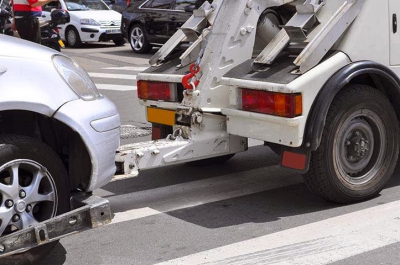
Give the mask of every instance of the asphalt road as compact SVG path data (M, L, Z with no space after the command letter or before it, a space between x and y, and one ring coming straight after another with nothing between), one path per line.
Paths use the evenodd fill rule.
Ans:
M400 166L380 196L369 201L346 206L329 203L314 196L306 190L300 175L291 173L278 167L278 158L269 148L255 144L249 151L237 155L224 165L195 168L185 165L174 166L140 172L139 177L111 183L95 192L110 201L115 216L112 224L101 228L65 238L41 264L59 265L64 264L78 265L119 264L329 264L400 264ZM129 128L143 132L140 137L124 136L123 143L148 140L148 125L144 116L144 109L138 104L135 90L136 82L134 78L139 71L147 66L149 55L139 56L132 53L128 44L117 48L110 44L98 44L72 50L67 48L64 52L79 62L89 73L103 94L115 102L121 114L122 124Z

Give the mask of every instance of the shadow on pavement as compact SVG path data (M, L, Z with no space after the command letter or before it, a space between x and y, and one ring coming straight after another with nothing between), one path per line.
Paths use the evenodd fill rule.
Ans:
M44 259L38 264L36 265L60 265L65 264L66 260L66 256L67 252L60 242L58 242L56 246L54 248L48 255L45 259Z
M279 157L272 152L268 147L262 146L258 146L250 149L251 151L236 154L231 160L222 165L213 165L202 167L194 167L186 164L170 166L161 168L152 169L140 172L139 176L134 178L112 182L102 188L102 189L113 193L113 196L147 190L195 181L205 179L246 171L259 168L271 166L279 164Z
M268 223L289 217L292 223L297 217L306 214L315 213L315 217L311 220L314 222L334 217L348 212L357 211L367 208L392 202L397 200L397 196L390 196L386 194L384 190L376 197L366 201L345 205L338 204L326 201L314 195L308 190L304 184L299 184L286 187L220 201L174 211L167 212L168 215L193 224L210 229L240 225L246 223ZM386 189L400 186L400 166L399 163L392 178L385 187Z

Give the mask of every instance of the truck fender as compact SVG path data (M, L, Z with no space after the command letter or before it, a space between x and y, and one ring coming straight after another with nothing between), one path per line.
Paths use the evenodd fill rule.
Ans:
M396 74L389 68L381 64L371 61L359 61L350 64L342 68L327 81L318 94L314 102L307 120L302 149L311 149L311 151L317 150L321 142L322 135L327 115L332 102L337 94L357 77L364 75L370 76L374 81L378 82L378 88L383 89L385 93L393 97L395 101L399 102L400 98L400 80ZM399 107L394 106L398 115L400 114L400 110ZM379 84L384 85L379 87Z

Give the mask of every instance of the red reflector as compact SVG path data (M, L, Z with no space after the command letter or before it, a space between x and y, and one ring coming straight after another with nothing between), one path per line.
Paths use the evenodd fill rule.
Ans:
M137 88L138 98L148 100L156 100L172 102L176 102L178 101L177 92L177 85L174 83L156 82L139 80L137 83Z
M290 168L298 170L305 170L306 168L306 166L307 156L303 154L299 154L286 151L285 150L282 156L282 160L281 165L284 167Z
M239 108L245 111L255 112L262 113L279 116L291 118L302 115L302 98L301 94L291 94L277 93L265 91L245 89L239 89Z
M161 127L159 126L153 126L152 131L152 140L157 140L162 138L161 133Z

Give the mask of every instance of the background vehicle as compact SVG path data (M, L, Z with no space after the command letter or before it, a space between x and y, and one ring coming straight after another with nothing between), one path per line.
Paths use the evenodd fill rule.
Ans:
M109 182L115 172L114 155L119 143L119 114L114 104L98 92L96 87L85 71L69 58L43 46L16 38L0 34L0 78L3 89L0 100L0 240L56 216L71 211L70 197L78 190L88 193ZM48 253L55 243L51 243L11 256L1 257L0 263L8 262L22 264L27 263L37 264L37 260ZM0 256L9 251L8 247L19 243L18 239L11 245L2 245ZM66 219L57 229L62 229L71 219ZM81 219L76 219L79 228ZM70 225L66 228L71 229Z
M120 13L122 13L124 9L128 7L129 3L128 2L130 1L124 0L105 0L104 2L108 5L111 10L114 10Z
M11 9L8 2L1 0L0 3L0 34L4 34L6 35L13 36L12 25L12 20Z
M133 4L122 12L122 24L121 28L124 36L129 42L134 52L139 53L147 53L151 50L152 46L161 46L174 34L179 27L183 25L192 14L193 10L199 7L205 0L147 0L131 3Z
M122 36L120 27L121 23L121 14L112 10L101 0L86 0L84 1L60 0L61 8L69 11L69 13L71 18L69 23L59 26L60 34L61 38L71 47L77 48L81 46L83 42L91 42L108 41L112 40L117 45L123 45L125 42ZM42 18L43 17L49 21L51 11L58 2L52 2L44 6Z
M44 21L40 24L41 34L41 44L48 47L56 50L60 52L65 46L59 35L58 25L64 24L70 22L70 17L68 12L64 10L56 9L51 12L51 21Z

